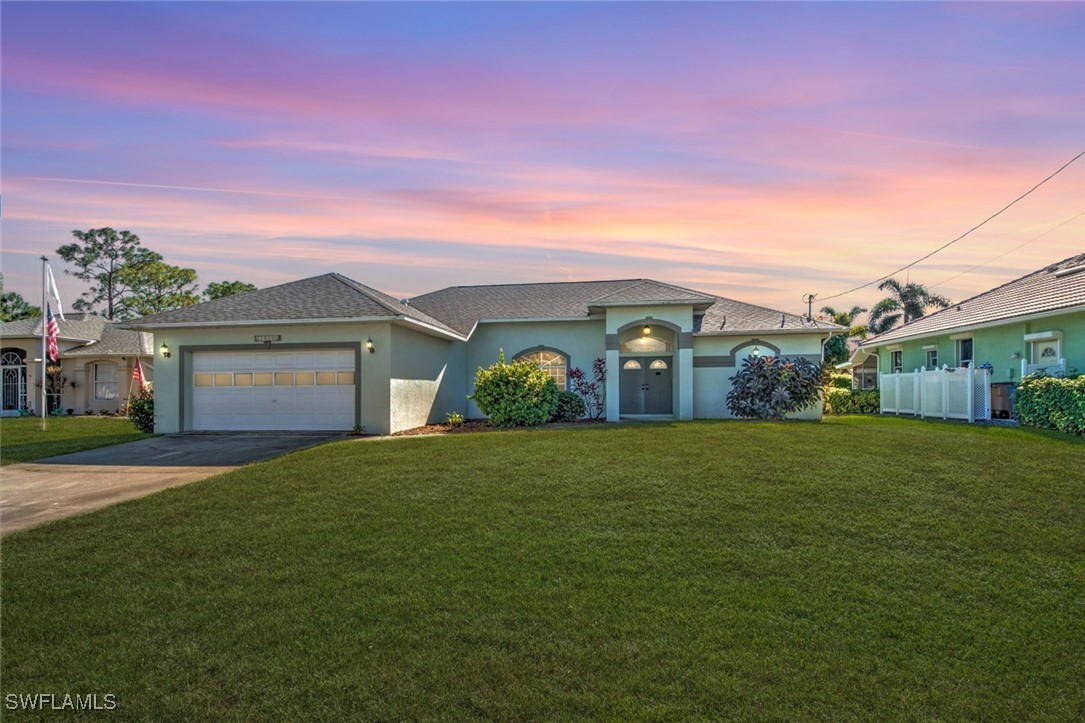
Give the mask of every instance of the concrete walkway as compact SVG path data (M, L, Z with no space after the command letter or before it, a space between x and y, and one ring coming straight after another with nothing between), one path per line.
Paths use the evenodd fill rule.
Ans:
M160 490L190 483L254 462L261 461L337 438L343 434L285 433L208 434L171 435L90 450L24 463L0 467L0 534L8 534L124 501L144 496Z

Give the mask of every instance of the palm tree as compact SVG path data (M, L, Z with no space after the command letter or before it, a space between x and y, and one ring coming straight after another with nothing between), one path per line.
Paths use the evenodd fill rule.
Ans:
M859 325L855 324L856 320L861 314L866 313L868 309L857 305L846 311L837 311L834 307L828 306L822 307L821 312L821 317L826 320L849 328L848 336L858 336L865 339L867 329L865 325Z
M951 303L947 298L929 291L921 284L911 282L903 284L891 278L881 283L878 288L883 291L887 289L891 291L891 296L885 298L875 304L869 316L868 331L873 334L883 333L893 328L900 322L904 324L924 316L929 307L947 308Z

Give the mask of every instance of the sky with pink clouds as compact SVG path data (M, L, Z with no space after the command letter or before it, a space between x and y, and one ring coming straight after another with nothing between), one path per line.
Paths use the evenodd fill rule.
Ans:
M7 289L39 297L40 255L70 241L70 230L107 226L131 230L169 262L197 269L202 282L241 278L262 287L335 270L399 297L452 285L649 277L780 309L800 311L804 292L828 296L884 275L964 233L1085 149L1085 5L1078 3L515 3L2 3L2 268ZM1085 165L1083 158L984 228L911 270L910 277L957 301L1085 249ZM881 295L870 288L830 303L869 305ZM59 280L68 305L83 289L69 276Z

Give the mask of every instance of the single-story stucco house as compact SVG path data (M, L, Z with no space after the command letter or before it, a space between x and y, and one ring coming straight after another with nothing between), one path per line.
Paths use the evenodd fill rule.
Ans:
M53 384L47 387L49 411L72 409L74 414L104 411L116 414L126 403L135 362L139 358L147 381L153 381L153 338L148 332L121 328L118 324L87 313L67 313L64 320L57 319L58 329L59 371ZM0 323L0 412L4 416L18 416L22 409L40 411L41 343L41 317Z
M569 384L568 369L583 368L590 375L593 359L606 359L606 418L712 418L729 416L724 400L736 368L747 355L758 353L822 360L822 345L838 326L647 279L451 287L402 301L335 273L331 273L153 315L128 323L129 328L153 331L157 348L156 431L162 433L210 430L350 430L357 425L369 433L385 434L441 421L452 411L473 418L485 416L466 397L472 393L476 369L493 365L502 349L508 360L528 359L548 371L562 389ZM808 418L820 417L820 405L798 415Z
M1085 371L1085 254L1079 254L1050 265L995 288L862 342L843 368L877 369L882 373L911 372L915 370L990 364L992 371L992 410L998 417L1011 415L1009 387L1027 374L1039 370L1053 375Z

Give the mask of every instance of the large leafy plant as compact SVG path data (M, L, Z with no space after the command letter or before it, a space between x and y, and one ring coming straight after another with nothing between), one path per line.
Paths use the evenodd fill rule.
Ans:
M1052 377L1039 373L1025 376L1015 390L1014 409L1019 422L1023 425L1054 429L1072 434L1085 435L1085 376L1066 378Z
M606 413L606 361L601 358L596 358L592 365L593 378L589 379L585 371L579 367L570 369L568 373L574 390L584 402L587 416L592 419L601 419Z
M499 427L530 426L541 425L550 420L557 408L559 391L553 379L531 362L505 363L504 351L500 351L498 362L487 369L479 368L476 374L474 394L467 397L475 402L481 411L488 416L492 424Z
M726 398L728 408L735 417L762 419L782 419L788 414L800 411L819 402L823 374L820 366L802 358L788 360L771 356L749 356L744 361L741 368L732 380L732 387Z

